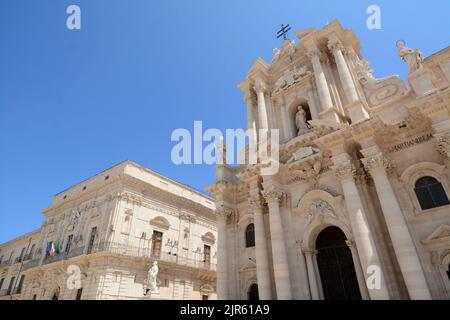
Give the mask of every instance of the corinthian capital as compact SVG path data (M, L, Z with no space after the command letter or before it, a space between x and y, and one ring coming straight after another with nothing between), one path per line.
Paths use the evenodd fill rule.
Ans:
M393 168L393 164L380 153L374 156L366 158L363 158L362 161L365 167L369 172L372 176L379 174L386 174L386 172L391 170Z
M353 179L356 173L356 171L354 167L350 161L346 163L340 164L334 167L334 172L339 181Z
M316 46L312 46L307 48L307 55L309 59L318 58L320 58L321 54L321 52Z
M263 200L260 195L256 195L249 197L248 201L249 205L252 209L252 210L261 209L263 204Z
M225 218L225 219L229 217L233 214L234 210L230 208L223 205L219 205L216 209L216 214L220 217Z
M268 203L273 203L275 202L280 203L280 202L283 198L286 195L281 190L277 190L276 189L272 190L264 191L263 194L264 197Z
M331 37L328 41L328 47L332 52L339 51L337 50L343 51L343 46L341 42L335 37Z
M265 83L260 79L257 79L255 82L254 87L253 85L254 90L258 93L259 92L266 92L267 88Z
M450 157L450 133L446 133L438 138L437 149L437 150L441 156L445 159L449 159Z

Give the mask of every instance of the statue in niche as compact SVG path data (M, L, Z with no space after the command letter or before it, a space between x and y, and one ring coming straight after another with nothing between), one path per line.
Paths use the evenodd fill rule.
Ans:
M411 73L421 68L422 68L422 63L424 59L423 54L422 52L416 49L412 49L407 47L404 41L401 40L397 42L397 47L399 50L399 55L402 60L406 63L410 72Z
M151 294L158 294L159 292L157 285L157 277L159 270L157 261L153 261L153 266L149 269L147 277L147 290L146 295Z
M306 133L310 131L310 129L306 121L306 113L302 106L298 106L298 111L296 115L295 122L298 133L298 137L299 136Z

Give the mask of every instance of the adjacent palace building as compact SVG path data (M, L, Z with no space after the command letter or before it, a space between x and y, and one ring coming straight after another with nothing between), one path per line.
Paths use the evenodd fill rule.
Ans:
M52 205L44 210L45 221L40 229L0 246L0 299L35 299L39 300L60 299L142 299L146 288L149 269L154 261L158 261L159 272L157 278L159 293L155 298L160 299L216 299L215 289L216 281L217 234L213 200L194 190L130 161L126 161L54 196Z
M260 148L264 144L259 134L265 129L279 129L279 169L274 175L263 175L265 166L261 161L238 166L216 165L216 182L206 188L213 199L129 161L124 162L56 195L51 206L44 210L45 221L40 229L0 246L0 299L142 299L148 284L148 272L154 261L158 262L157 286L162 299L450 299L450 46L424 59L420 51L409 48L401 40L397 44L400 56L409 70L408 85L397 76L377 79L360 52L360 44L354 33L334 21L319 30L309 29L295 33L300 41L284 40L282 49L276 49L270 64L258 58L239 87L243 91L248 112L248 127Z
M324 299L449 299L450 295L450 169L450 46L426 58L420 51L408 48L402 40L397 43L400 57L409 69L408 81L411 89L397 76L376 79L369 65L360 53L360 44L354 33L334 21L319 30L312 29L296 32L299 42L285 40L281 50L275 49L273 59L270 64L260 59L256 61L239 87L243 91L248 112L248 128L257 134L262 129L280 129L280 168L276 175L261 175L262 163L236 167L221 165L216 168L216 182L207 189L215 196L218 219L218 250L217 293L219 299Z

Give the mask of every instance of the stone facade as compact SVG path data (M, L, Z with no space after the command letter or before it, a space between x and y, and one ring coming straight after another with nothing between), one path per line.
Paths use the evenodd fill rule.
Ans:
M2 282L0 299L34 299L43 300L55 298L62 299L141 299L147 286L147 273L153 261L158 261L159 271L157 278L159 294L145 298L158 299L215 299L217 248L216 244L217 234L213 200L198 192L130 161L126 161L54 196L52 204L44 210L45 220L41 229L0 246L1 265L0 278ZM49 241L60 251L53 256L47 252ZM75 282L77 273L80 277L79 285Z
M313 29L297 32L299 44L286 39L281 50L274 50L275 55L270 65L258 58L239 87L244 93L248 117L248 128L257 137L261 129L280 129L280 169L276 175L261 175L261 163L237 166L218 165L216 182L207 189L215 196L218 221L218 269L217 290L219 299L242 299L253 298L266 299L450 299L450 205L448 201L450 194L450 46L424 59L420 52L399 44L400 54L410 69L408 80L412 90L397 76L377 79L360 52L360 44L354 33L334 21L319 30Z

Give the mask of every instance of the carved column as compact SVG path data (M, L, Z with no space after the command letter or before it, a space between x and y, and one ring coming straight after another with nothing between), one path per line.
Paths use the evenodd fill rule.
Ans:
M365 277L362 268L356 247L355 242L352 240L346 240L346 243L351 252L355 270L360 290L361 295L363 300L369 300L370 296L368 291ZM381 285L385 285L384 283ZM385 298L388 299L389 297Z
M316 274L314 266L313 255L317 254L315 250L305 249L304 248L303 252L305 255L307 266L308 276L310 288L311 295L311 299L314 300L318 300L320 299L318 289L318 285L316 277Z
M308 56L310 57L313 67L316 84L318 92L319 98L323 111L325 111L333 109L333 104L328 85L320 60L320 51L315 47L310 47L308 50ZM335 122L338 122L338 116L333 113Z
M335 37L331 37L328 42L328 47L333 54L337 67L339 76L341 80L342 84L344 90L349 103L355 102L359 99L356 88L353 81L351 74L342 52L343 51L343 47L339 40Z
M250 130L250 131L253 136L255 141L257 141L257 129L255 104L255 100L253 95L249 90L245 95L245 99L247 106L247 129Z
M255 90L257 95L258 113L259 119L259 128L262 129L267 129L269 128L267 111L265 97L266 87L262 80L258 79L255 84L254 87Z
M224 300L228 299L228 269L227 246L226 242L227 236L227 219L232 213L232 209L223 206L219 206L216 210L218 221L218 229L217 252L217 294L219 300Z
M311 115L312 120L318 120L319 118L319 114L318 116L319 111L317 107L313 91L312 89L308 89L308 99Z
M291 284L288 265L288 261L286 248L284 240L284 235L281 218L279 205L283 192L277 190L265 191L264 195L269 207L269 217L272 247L273 265L277 295L278 300L290 300L292 297Z
M258 286L259 296L260 300L268 300L272 299L271 286L269 262L266 233L263 214L262 200L258 194L249 199L249 203L252 209L254 214L255 236L255 243L256 265Z
M343 189L346 206L348 212L357 249L360 257L363 270L367 270L368 266L375 265L381 268L381 263L375 244L373 237L371 234L366 213L354 180L355 171L349 160L335 168L335 174L340 181ZM389 295L384 277L382 277L381 288L369 290L370 299L389 299ZM366 281L363 282L365 286Z
M350 71L346 61L343 54L343 47L339 40L334 36L332 36L329 41L328 44L329 49L331 50L334 56L342 86L348 101L346 108L351 118L353 123L355 123L369 118L369 115L360 102L358 94Z
M371 157L363 159L363 163L370 173L373 179L389 233L398 262L409 294L411 299L431 299L431 297L416 249L401 209L387 175L386 170L392 169L390 162L380 153Z

